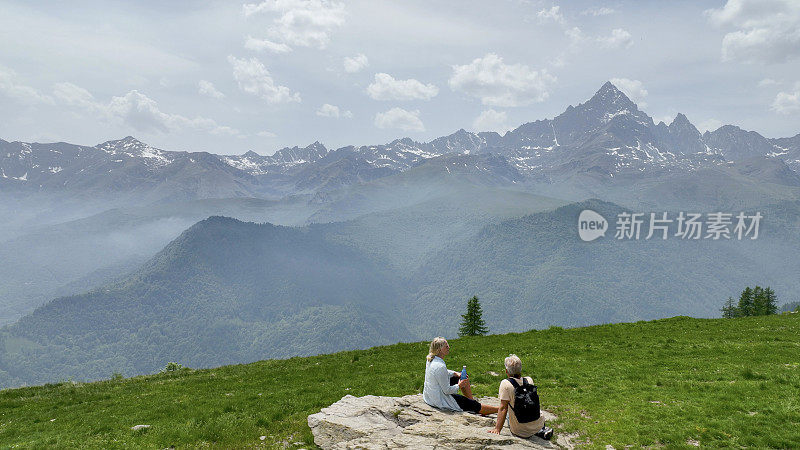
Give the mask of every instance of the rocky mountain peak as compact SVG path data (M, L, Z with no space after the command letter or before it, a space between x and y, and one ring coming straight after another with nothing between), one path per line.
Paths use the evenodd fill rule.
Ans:
M465 153L476 151L483 147L485 143L483 138L462 128L451 134L435 139L429 142L429 146L439 153L448 153L452 152Z
M694 136L700 136L700 134L696 127L692 124L684 114L678 113L668 127L671 132L688 133Z
M615 112L627 109L633 111L639 108L629 98L612 83L609 81L603 85L585 105L592 105L593 107L603 109L608 112Z
M404 138L394 140L388 145L393 146L400 144L407 146L417 146L417 144L415 141L408 137L404 137Z
M687 124L691 125L691 123L686 116L682 113L678 113L669 126L671 127L678 126L683 126Z
M149 146L132 136L128 136L117 140L110 140L96 146L99 149L111 153L123 153L134 154L139 153L143 149L149 148Z
M650 117L645 113L639 110L636 104L631 101L626 95L610 82L606 82L589 100L575 107L569 107L560 115L554 119L554 124L557 129L572 130L589 130L610 123L612 120L616 122L620 120L634 122L646 127L654 126Z
M307 160L314 161L324 157L328 154L329 150L321 143L318 141L316 141L310 145L306 147L307 155Z
M315 142L303 148L296 146L290 148L286 147L275 152L271 157L274 163L283 164L294 165L317 161L327 155L328 149L318 141Z

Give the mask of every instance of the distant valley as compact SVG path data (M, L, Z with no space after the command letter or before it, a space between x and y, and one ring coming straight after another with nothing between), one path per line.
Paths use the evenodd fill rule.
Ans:
M657 124L611 83L606 83L592 98L551 119L529 122L505 134L459 131L423 144L406 138L380 145L328 149L321 144L282 149L270 156L175 152L154 148L131 137L90 147L61 143L0 142L0 326L0 387L67 379L98 379L119 371L127 375L157 371L169 360L200 367L327 352L453 334L467 297L480 296L491 332L650 319L675 315L716 316L723 300L749 284L772 285L782 302L799 301L800 201L800 136L772 139L729 125L701 134L684 115ZM575 231L577 214L588 207L610 218L623 211L763 212L762 236L756 241L615 241L612 232L597 243L580 242Z

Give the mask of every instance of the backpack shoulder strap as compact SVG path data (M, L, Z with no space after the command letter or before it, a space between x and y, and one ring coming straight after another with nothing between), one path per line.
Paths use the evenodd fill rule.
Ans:
M515 389L519 387L519 384L511 377L507 377L508 380L512 385Z
M530 383L528 383L526 378L524 377L522 377L523 383L523 385L527 386Z

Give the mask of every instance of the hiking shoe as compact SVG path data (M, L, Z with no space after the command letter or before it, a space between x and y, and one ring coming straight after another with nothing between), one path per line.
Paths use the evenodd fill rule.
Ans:
M551 439L553 435L553 429L549 427L545 426L540 430L540 431L535 434L536 436L546 440L551 440Z

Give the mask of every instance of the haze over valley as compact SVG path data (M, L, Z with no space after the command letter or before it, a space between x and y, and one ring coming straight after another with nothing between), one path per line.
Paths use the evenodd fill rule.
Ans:
M682 316L717 317L722 301L750 284L770 285L784 302L797 301L800 238L800 135L772 140L729 124L703 134L681 113L669 124L654 121L610 81L589 99L550 119L531 121L503 134L460 130L425 143L402 137L387 144L328 148L318 142L264 156L253 152L231 155L156 149L130 136L90 147L61 143L0 142L0 324L0 385L5 387L67 379L99 379L118 371L130 375L157 372L167 361L205 367L427 339L432 334L454 333L466 298L479 295L492 333ZM614 219L623 212L669 212L673 217L680 212L762 213L760 236L755 240L614 240ZM578 213L589 208L609 219L610 232L596 242L581 242L576 231Z

